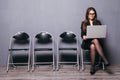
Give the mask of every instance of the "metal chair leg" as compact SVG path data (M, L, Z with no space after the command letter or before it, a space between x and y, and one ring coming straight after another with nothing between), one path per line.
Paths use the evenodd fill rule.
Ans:
M83 52L81 48L81 59L82 71L84 70L84 65L83 58L84 60L83 56Z
M10 53L8 56L7 67L6 73L7 72L9 71L9 67L10 59Z

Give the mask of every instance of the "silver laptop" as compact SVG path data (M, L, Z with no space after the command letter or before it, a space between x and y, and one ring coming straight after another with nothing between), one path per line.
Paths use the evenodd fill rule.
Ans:
M91 38L106 38L106 25L95 25L91 26L87 26L87 32L86 36L88 39Z

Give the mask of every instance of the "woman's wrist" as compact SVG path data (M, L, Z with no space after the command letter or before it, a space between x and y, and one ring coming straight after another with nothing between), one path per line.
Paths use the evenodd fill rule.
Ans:
M83 38L83 40L86 40L86 35L84 35Z

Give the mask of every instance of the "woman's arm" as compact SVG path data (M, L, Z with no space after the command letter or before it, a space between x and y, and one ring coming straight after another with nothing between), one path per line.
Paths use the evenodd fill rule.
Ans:
M84 23L85 25L84 20L81 25L81 36L83 40L86 40L86 33Z

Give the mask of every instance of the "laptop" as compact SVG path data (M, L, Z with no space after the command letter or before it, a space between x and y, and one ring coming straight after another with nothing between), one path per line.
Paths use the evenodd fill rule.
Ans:
M87 30L86 37L87 39L92 38L106 38L106 25L95 25L91 26L87 26Z

